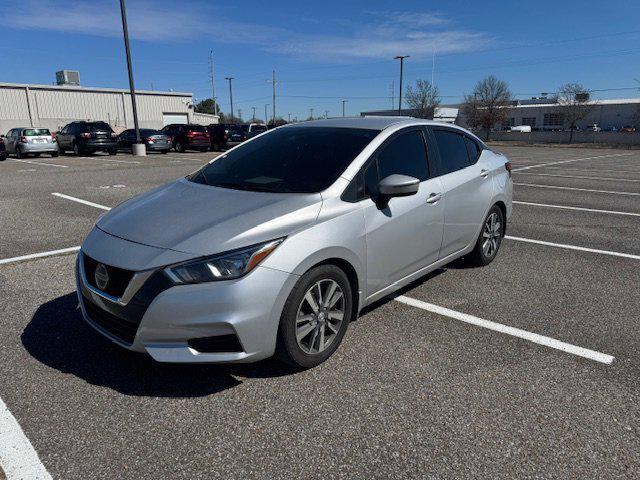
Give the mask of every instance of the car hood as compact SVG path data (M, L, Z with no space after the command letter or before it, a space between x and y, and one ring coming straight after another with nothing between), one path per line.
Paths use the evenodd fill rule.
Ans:
M191 182L185 179L181 179L133 198L121 204L99 219L97 227L112 235L141 244L199 255L209 255L270 240L288 235L315 222L323 200L320 194L287 194L243 191L209 186Z

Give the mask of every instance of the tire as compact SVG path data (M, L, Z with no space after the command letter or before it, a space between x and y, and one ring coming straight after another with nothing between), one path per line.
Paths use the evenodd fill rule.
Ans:
M6 153L2 152L4 153L0 153L0 161L2 161L6 160L7 156Z
M174 146L176 152L180 153L184 153L185 151L185 149L182 143L180 142L176 142Z
M321 265L310 270L299 279L286 301L280 320L276 350L277 358L298 368L306 369L314 367L326 361L338 348L345 334L352 316L353 306L353 293L348 279L343 270L333 265ZM318 285L320 285L323 304L319 304ZM310 294L315 307L307 299ZM308 319L300 323L301 318Z
M108 153L110 156L114 156L117 155L118 151L116 150L109 150Z
M39 153L35 153L34 156L35 158L39 158L41 154Z
M81 156L83 153L81 149L80 149L76 143L73 143L73 151L76 156Z
M162 154L166 154L169 153L169 150L162 150L161 152Z
M481 231L472 252L464 258L467 263L472 266L486 266L494 260L499 250L505 231L505 220L502 210L495 204L489 211L483 222Z
M17 147L15 153L17 158L20 159L24 158L25 156L25 155L20 147Z
M52 152L51 154L51 158L52 157L54 158L59 156L59 152Z
M215 151L220 151L220 145L218 143L214 143L212 147L212 150Z

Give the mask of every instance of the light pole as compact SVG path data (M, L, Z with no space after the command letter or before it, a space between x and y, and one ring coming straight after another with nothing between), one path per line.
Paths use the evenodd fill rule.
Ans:
M310 108L310 119L313 120L313 114L314 108Z
M345 117L345 105L347 102L347 100L342 100L342 116Z
M232 88L232 79L233 81L234 77L225 77L225 81L226 79L229 83L230 106L231 116L232 118L234 115L233 105Z
M265 125L269 124L268 123L268 108L269 104L265 104L264 106L265 110Z
M291 113L288 113L288 123L291 123Z
M124 0L120 0L120 5L122 22L126 56L130 89L134 122L134 127L136 140L132 148L134 156L146 156L146 146L141 141L137 112L137 108L135 94L135 89L133 75L127 24L125 3Z
M405 58L409 58L411 56L405 55L403 56L397 56L393 58L395 59L399 59L400 61L400 79L399 92L399 96L398 115L402 114L401 113L402 99L402 94L403 72L403 66L404 60Z
M252 117L252 121L255 121L256 117L256 107L254 107L256 106L252 107L253 113Z

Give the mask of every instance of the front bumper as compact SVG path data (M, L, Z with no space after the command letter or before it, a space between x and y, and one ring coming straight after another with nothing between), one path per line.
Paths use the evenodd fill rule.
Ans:
M84 271L82 249L78 256L76 275L78 297L84 318L96 330L119 345L130 350L149 353L155 360L162 362L195 363L230 363L251 362L270 357L274 354L279 320L285 302L298 277L281 271L259 266L246 276L236 280L155 288L159 293L154 297L154 288L146 288L162 275L160 268L145 272L147 282L138 287L140 294L128 292L129 299L127 305L122 305L122 300L110 298L89 284ZM241 351L223 352L200 352L190 346L188 342L193 339L235 335L241 346ZM94 316L105 311L121 319L141 318L130 344ZM117 239L115 243L121 244L125 240Z

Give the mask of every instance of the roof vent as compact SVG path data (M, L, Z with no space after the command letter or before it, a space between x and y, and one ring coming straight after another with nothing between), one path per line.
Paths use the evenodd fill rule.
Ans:
M62 70L56 72L56 85L68 85L79 86L80 82L79 71L69 70Z

